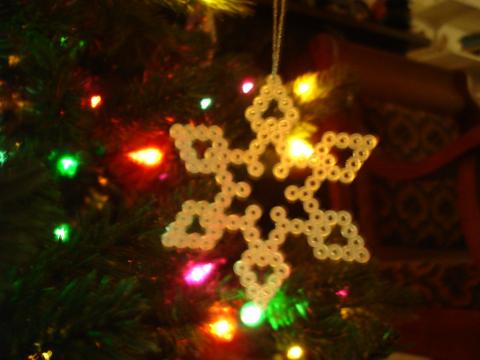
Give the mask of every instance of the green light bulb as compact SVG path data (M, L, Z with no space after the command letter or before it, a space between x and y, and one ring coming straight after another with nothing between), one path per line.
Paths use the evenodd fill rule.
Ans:
M57 172L62 176L69 177L71 178L75 176L77 172L78 168L80 164L78 157L70 154L65 154L67 155L64 155L58 159L56 164Z
M67 224L62 224L58 226L53 231L55 238L56 241L64 242L68 242L70 237L70 226Z
M205 97L200 100L200 108L203 110L207 110L213 103L213 99L209 97Z
M281 327L287 327L292 325L298 317L307 318L309 305L307 300L297 297L291 296L287 296L283 290L279 290L273 298L271 299L265 312L265 317L273 329L277 330Z
M68 36L61 36L59 42L61 47L66 47L67 45L68 40Z
M248 302L243 305L240 311L240 317L243 324L249 327L256 327L260 325L264 320L264 312L262 308L258 305L253 302Z
M0 166L4 165L8 158L8 153L5 151L4 150L0 150Z

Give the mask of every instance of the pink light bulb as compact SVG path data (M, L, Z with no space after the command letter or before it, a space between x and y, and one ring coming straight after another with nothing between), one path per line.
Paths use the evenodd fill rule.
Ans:
M245 94L246 94L250 93L253 89L255 85L254 84L251 80L246 80L242 83L241 88L242 92Z
M195 265L188 268L184 275L184 279L188 285L199 285L205 282L212 272L214 268L214 263L200 263Z
M335 294L339 297L344 298L348 297L349 293L349 292L348 288L343 288L345 289L338 290Z
M161 181L162 181L166 180L169 176L169 174L167 173L163 173L159 175L158 179Z

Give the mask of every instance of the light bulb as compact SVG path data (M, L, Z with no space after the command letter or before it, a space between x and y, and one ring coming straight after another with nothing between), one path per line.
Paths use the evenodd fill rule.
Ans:
M184 276L184 279L188 285L198 285L204 283L208 278L211 274L214 268L214 263L201 263L193 266L188 269Z
M252 80L244 80L244 81L241 86L241 89L244 94L248 94L254 89L255 85Z
M293 87L293 91L296 97L303 103L312 101L319 97L324 92L319 86L317 73L308 73L298 77L294 82Z
M67 224L61 224L55 228L53 232L56 240L62 242L68 242L70 237L70 226Z
M90 97L90 106L93 110L94 109L100 106L102 102L102 98L101 95L94 95Z
M243 305L240 311L240 316L242 323L249 327L257 327L263 322L264 318L264 312L262 308L258 305L253 302L248 302Z
M213 322L208 325L210 333L214 336L221 341L225 341L228 342L232 340L235 334L236 328L235 324L232 319L226 318L220 318Z
M159 149L154 147L149 147L133 151L128 153L128 157L133 161L141 165L148 167L154 167L159 165L162 161L164 156L163 152Z
M294 345L290 347L287 352L287 358L293 360L301 359L304 353L304 352L303 348L298 345Z
M314 150L312 146L306 141L302 139L296 138L290 138L288 141L288 152L290 156L294 159L306 159L310 157L314 152Z
M213 103L213 99L209 97L205 97L200 100L200 108L203 110L207 110Z
M78 170L79 164L80 166L80 161L76 155L69 154L65 154L58 159L56 165L57 172L62 176L71 178L75 176Z

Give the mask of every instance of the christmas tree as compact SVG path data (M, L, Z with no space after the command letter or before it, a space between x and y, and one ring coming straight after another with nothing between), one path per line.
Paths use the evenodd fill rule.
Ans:
M217 50L214 15L224 13L242 17L255 9L242 0L68 1L49 0L30 2L11 0L0 3L0 109L1 113L0 154L0 268L0 359L381 359L391 351L395 336L389 321L399 295L377 275L374 264L351 262L357 255L341 250L348 262L332 260L337 255L322 256L318 247L314 256L306 234L290 234L281 249L290 272L261 305L232 268L248 247L242 225L230 225L232 232L221 232L214 241L195 250L171 248L188 246L212 233L206 224L217 215L205 206L229 187L212 174L228 138L229 149L246 149L256 136L243 116L261 89L269 89L264 70L256 66L247 49L242 55ZM264 238L274 227L268 213L279 203L284 204L284 189L292 189L288 212L292 217L305 215L297 194L309 172L305 162L316 151L309 143L334 141L372 143L374 139L320 131L315 122L332 107L342 108L342 94L335 89L345 85L345 77L335 69L328 73L302 75L285 85L302 118L290 132L283 151L290 156L290 176L279 184L270 170L238 191L240 197L228 200L232 214L252 210L251 202L260 204L264 211L256 214L257 226L244 225ZM324 216L339 217L324 234L340 250L345 232L356 231L349 214L329 212ZM266 169L283 160L272 146L266 146L259 159ZM257 170L228 166L236 181L250 178ZM255 264L259 280L271 278L270 268ZM278 109L268 108L269 116L281 118ZM293 111L291 104L282 109L281 98L276 99L280 110ZM301 220L285 226L304 226ZM358 171L362 163L349 163ZM316 196L328 204L320 190Z

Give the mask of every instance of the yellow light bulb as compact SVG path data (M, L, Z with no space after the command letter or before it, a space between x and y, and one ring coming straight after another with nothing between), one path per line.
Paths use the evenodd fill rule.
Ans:
M293 90L295 95L299 100L299 101L303 103L312 101L321 96L325 89L323 91L319 86L317 73L308 73L298 77L294 82L293 86Z
M287 352L287 358L293 360L297 359L301 359L303 357L304 351L299 345L294 345L290 347Z
M344 318L344 320L348 318L353 314L353 310L349 308L341 308L340 313L343 320Z
M300 82L297 89L298 90L298 94L302 95L306 93L311 90L312 86L312 84L305 82Z
M308 159L314 152L314 150L312 146L306 141L302 139L294 138L290 138L288 141L288 152L290 156L294 159Z

